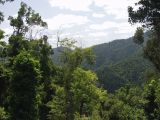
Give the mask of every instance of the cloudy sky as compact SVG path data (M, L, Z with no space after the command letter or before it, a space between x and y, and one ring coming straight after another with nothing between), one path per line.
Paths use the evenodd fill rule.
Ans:
M137 0L16 0L16 2L10 3L5 4L7 5L1 6L0 5L0 9L4 12L6 19L0 26L0 28L4 29L7 33L9 33L13 30L9 27L9 22L7 21L7 17L16 15L20 5L20 2L22 1L26 3L30 6L37 12L41 15L44 20L48 23L48 30L47 30L49 37L49 42L54 46L56 43L56 35L58 30L60 32L59 33L62 38L64 37L73 38L77 40L79 44L83 47L86 47L91 46L96 44L105 43L111 41L115 39L121 39L131 37L134 33L136 26L131 26L128 22L128 18L127 7L130 5L134 5L134 4Z

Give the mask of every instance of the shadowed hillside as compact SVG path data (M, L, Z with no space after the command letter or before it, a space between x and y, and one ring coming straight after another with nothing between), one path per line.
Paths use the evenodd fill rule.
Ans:
M103 87L109 91L113 91L121 86L125 84L140 84L144 82L145 74L148 69L153 69L153 68L150 62L143 57L143 52L142 47L137 45L133 42L132 38L128 38L130 39L126 39L116 40L112 42L93 46L93 51L96 56L96 63L95 65L91 67L98 75L99 80ZM145 39L147 38L148 34L149 33L145 34Z

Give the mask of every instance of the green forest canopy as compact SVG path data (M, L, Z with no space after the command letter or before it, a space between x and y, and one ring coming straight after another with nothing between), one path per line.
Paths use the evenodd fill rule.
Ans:
M25 36L33 26L47 27L47 23L42 20L41 16L26 4L22 2L16 17L9 16L10 26L14 28L14 32L8 39L8 43L4 43L4 31L0 29L0 56L1 54L0 63L0 119L3 120L151 120L160 119L160 83L159 79L160 63L160 48L159 43L160 39L160 23L159 25L160 17L160 1L156 0L139 0L139 2L134 5L141 5L138 9L134 11L133 7L128 7L129 21L131 24L142 23L142 27L137 29L134 38L134 42L141 45L144 56L153 64L156 70L147 74L148 76L145 82L140 82L140 85L125 84L113 92L112 94L107 92L101 85L95 72L83 66L86 64L90 66L95 63L95 56L90 48L83 49L75 46L75 42L68 38L57 41L64 48L60 50L60 58L57 66L52 58L54 54L52 47L48 42L48 36L43 36L40 38L35 39ZM114 77L115 80L113 84L116 84L116 79L120 76L124 76L121 78L130 80L131 77L129 73L125 75L123 69L128 69L124 66L128 63L122 60L115 64L111 63L117 59L113 57L115 59L107 59L112 61L110 63L110 69L118 70L119 76ZM139 62L143 61L143 59L138 59L134 56L127 59L136 59L135 66L137 66L132 68L139 73ZM151 34L145 44L143 29L150 30ZM13 2L13 0L0 0L0 4L5 4L5 2ZM101 71L102 68L105 72L103 65L97 74L109 74ZM2 22L4 17L1 10L0 15L0 21ZM95 70L94 65L91 69ZM101 66L100 59L99 58L99 63ZM137 81L137 77L133 79ZM141 74L135 74L139 76Z

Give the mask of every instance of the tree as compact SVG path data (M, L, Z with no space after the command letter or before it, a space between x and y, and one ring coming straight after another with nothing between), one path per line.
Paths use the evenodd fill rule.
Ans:
M86 117L92 119L90 118L95 117L94 115L96 112L96 116L100 118L104 115L100 115L102 111L102 105L105 101L107 97L107 92L101 88L98 88L96 82L97 84L97 78L95 74L95 73L92 72L88 70L88 71L78 67L73 72L73 77L69 79L72 80L71 82L69 94L72 99L67 100L72 100L72 106L69 107L71 107L69 110L72 110L73 118L71 119L79 119L77 118L83 119L85 115ZM66 115L66 106L68 110L68 108L66 105L68 105L68 103L66 103L66 97L65 87L65 83L62 84L64 85L59 85L53 84L53 86L55 89L55 95L54 95L52 100L48 103L48 105L51 109L49 116L49 119L51 120L64 119L68 119Z
M143 28L148 28L146 29L152 30L152 34L153 36L147 43L147 44L144 49L144 53L147 58L153 63L156 68L160 71L160 52L160 34L160 1L158 0L138 0L140 1L134 4L139 7L135 11L134 8L130 6L128 8L129 17L129 21L131 24L140 23L141 23ZM142 34L139 34L142 37L139 37L141 42L140 43L144 42L143 41L143 39ZM141 30L138 30L137 32L139 31L141 33Z
M14 59L13 64L13 72L11 81L10 86L11 84L10 90L11 94L10 99L10 109L11 119L16 120L38 120L38 112L39 96L37 92L38 88L38 84L41 76L40 75L40 67L39 62L32 57L29 53L25 52L22 52Z
M39 58L38 58L40 62L40 67L42 74L41 85L42 83L43 88L42 103L40 107L40 118L41 120L45 120L49 117L48 116L50 109L51 108L47 107L47 103L51 100L54 93L54 91L52 87L53 78L55 77L56 72L55 67L53 63L52 57L53 53L53 49L52 48L47 42L47 38L45 38L45 35L42 40L43 42L42 41L39 45L40 50L39 51Z
M157 86L159 86L157 81L153 80L151 80L147 85L146 83L145 90L145 95L144 97L147 101L144 107L145 113L147 117L148 120L159 119L160 119L160 116L158 115L159 109L159 105L157 99L159 92L158 94L159 90L159 87Z
M134 86L130 87L132 86L127 85L127 86L121 88L114 93L116 94L110 94L104 105L104 114L105 118L103 119L114 120L146 120L146 118L143 107L146 102L145 99L141 96L143 96L143 92L141 88Z
M32 26L34 26L47 27L47 23L42 20L40 15L33 10L32 9L32 8L27 6L26 4L22 2L21 5L21 6L18 12L18 16L16 17L12 17L10 16L9 18L11 27L12 26L14 30L14 31L10 38L9 39L8 56L11 57L15 56L20 53L21 50L28 50L29 48L29 41L27 40L32 40L32 37L27 38L25 35L31 30Z
M94 61L94 56L91 51L91 49L83 49L79 48L74 45L75 41L65 38L67 39L65 39L61 41L61 45L65 47L61 50L61 59L60 76L56 77L58 78L53 85L55 89L55 96L53 96L53 99L47 104L49 105L51 109L50 113L49 118L54 120L58 119L73 120L75 119L75 114L79 114L81 118L83 115L90 116L96 108L100 109L101 102L103 102L106 96L106 91L103 91L103 89L97 87L97 78L95 74L93 72L82 69L81 67L84 61L88 61L89 63L93 63Z
M78 68L74 70L73 75L73 80L71 84L71 91L73 95L73 101L74 111L80 114L80 116L92 116L93 112L96 110L100 112L101 103L105 102L105 101L107 97L107 92L101 88L98 88L97 85L97 78L96 74L92 72L89 69L88 71L81 68Z
M18 16L16 17L15 18L10 16L8 19L10 20L10 24L13 28L14 30L13 34L16 35L21 35L21 36L26 34L29 31L30 27L36 25L36 26L45 27L47 26L47 23L42 20L40 15L33 10L31 9L33 8L26 6L28 5L23 2L21 2L21 6L18 12Z
M10 23L14 30L13 34L10 36L9 40L9 44L7 47L8 54L9 58L10 64L12 67L14 59L18 55L22 53L20 52L26 51L36 58L35 59L39 61L40 63L40 69L42 76L41 80L40 80L39 84L41 87L40 94L41 100L41 104L38 109L39 109L40 114L40 119L42 120L46 120L50 110L49 109L46 105L51 99L51 98L53 91L51 87L51 83L54 75L54 68L51 56L53 53L52 47L48 44L47 40L47 36L43 36L43 38L37 39L39 38L34 39L32 34L34 27L38 26L44 28L48 27L47 26L47 23L43 21L40 15L33 10L32 9L31 7L27 6L28 5L22 2L20 8L16 17L9 17Z
M133 39L136 44L142 44L144 42L144 38L143 34L144 36L143 28L139 27L138 27L135 34L134 33L134 38Z
M73 120L74 118L74 111L73 107L72 107L74 103L73 102L73 95L71 91L71 84L73 81L73 73L76 69L77 67L81 66L82 62L84 61L87 54L87 52L84 52L86 51L79 48L77 48L74 46L74 42L73 42L68 39L64 39L66 40L62 42L63 44L68 46L63 53L63 60L62 58L64 65L65 66L63 66L65 70L64 76L63 81L64 79L64 84L65 100L65 110L66 120ZM71 51L72 47L75 48L74 51ZM92 57L91 55L90 57Z
M50 120L64 120L66 119L65 108L66 103L65 102L65 94L64 87L59 85L53 84L52 85L52 86L55 90L55 94L51 100L49 101L47 105L50 109L49 113L47 118Z
M160 11L160 1L158 0L138 0L140 1L134 4L139 7L137 8L139 9L134 10L134 8L130 6L128 8L129 18L129 22L132 24L138 23L142 23L143 27L145 27L153 29L157 31L158 33L160 25L159 23L160 17L159 9Z

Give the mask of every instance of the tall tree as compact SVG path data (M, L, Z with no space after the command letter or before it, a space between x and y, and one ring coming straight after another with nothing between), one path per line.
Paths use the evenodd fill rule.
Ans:
M10 24L13 28L14 30L12 35L9 39L9 45L8 50L10 58L11 57L16 56L20 51L25 49L26 50L30 49L29 48L29 43L28 39L31 40L33 39L31 37L27 38L25 35L27 34L32 26L34 26L47 27L47 23L42 20L40 15L33 10L32 9L32 8L27 6L26 4L22 2L21 5L20 9L19 9L17 17L11 17L11 16L9 17L10 23Z
M42 38L38 39L34 39L32 34L35 26L39 26L44 28L47 27L47 23L43 21L40 15L33 10L32 9L32 8L27 6L26 4L22 2L21 5L20 9L19 9L17 17L9 17L11 27L12 26L14 30L14 31L11 37L9 38L8 55L10 57L11 65L14 58L14 57L21 53L21 51L27 50L25 51L27 51L36 57L36 58L40 63L40 69L42 74L42 78L40 82L42 88L41 91L41 104L39 109L40 113L40 119L42 120L46 120L50 110L49 109L46 105L51 99L52 93L53 91L51 87L51 82L54 75L53 64L51 57L51 56L53 52L52 47L48 44L47 40L47 36L43 36Z
M154 64L156 68L160 71L160 11L160 1L158 0L139 0L139 2L135 3L135 7L136 6L139 8L137 9L132 8L134 7L129 6L128 9L129 17L129 21L131 24L140 23L141 23L143 28L148 28L146 29L152 30L152 34L153 36L147 43L147 44L144 49L144 53L147 58ZM137 29L137 32L142 33L141 30L142 29ZM142 41L143 37L139 37L140 39L138 40ZM141 43L143 42L139 42L137 43Z
M58 79L55 83L54 86L56 90L55 95L51 101L47 104L51 107L49 118L55 120L57 119L74 120L75 118L76 113L80 115L80 119L83 115L86 116L92 115L92 113L95 109L94 108L98 109L100 104L104 99L103 99L106 94L106 91L103 91L103 89L97 87L97 78L95 74L93 72L85 70L81 68L84 61L88 61L89 63L93 63L94 61L94 56L92 53L91 49L82 49L75 46L75 41L74 41L67 38L63 40L62 39L61 43L63 47L61 51L62 55L61 54L62 60L61 58L62 64L61 62L60 73L62 74L59 74Z
M42 40L44 41L39 44L40 49L39 53L40 52L39 58L41 71L42 72L42 76L41 83L43 87L43 93L44 93L42 97L42 103L40 107L40 119L43 120L47 120L48 116L50 110L48 106L47 108L47 103L51 100L53 95L54 95L54 91L51 85L52 85L53 79L55 76L55 67L53 63L52 57L53 51L52 47L48 44L47 40L47 36L44 36Z
M64 84L65 100L65 114L66 118L64 119L69 120L73 120L74 118L74 110L72 106L74 105L73 100L73 96L71 90L71 84L73 81L73 73L77 68L81 66L84 60L89 60L89 62L92 62L93 59L90 58L94 56L91 55L91 51L89 49L83 50L81 48L77 48L75 45L76 41L75 41L71 39L66 38L61 41L61 44L65 47L66 47L62 53L63 60L62 58L63 67L65 71L63 81L64 79ZM71 50L74 49L74 51Z
M41 76L40 75L40 66L39 62L28 53L26 52L22 52L14 59L13 64L13 72L11 82L10 93L11 91L10 105L10 109L11 119L16 120L38 120L38 103L39 103L37 90L38 88L38 84Z

